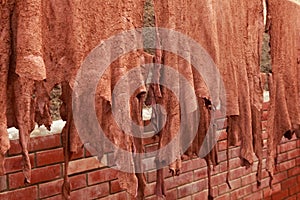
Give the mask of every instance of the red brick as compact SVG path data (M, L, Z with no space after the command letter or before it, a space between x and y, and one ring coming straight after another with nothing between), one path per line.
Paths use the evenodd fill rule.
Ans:
M70 182L71 186L71 190L76 190L87 186L86 175L87 174L82 174L78 175L69 177Z
M218 196L215 198L213 199L218 200L226 200L230 199L230 194L229 193L222 195Z
M233 180L229 180L230 184L232 189L236 189L241 187L241 182L240 178Z
M146 153L153 152L158 150L158 144L156 143L157 144L152 144L145 146L145 151Z
M85 157L84 156L84 148L80 148L78 151L78 152L72 154L71 159L71 160L75 160L81 158Z
M222 140L224 141L219 141L218 144L218 151L226 150L227 148L227 140Z
M218 162L220 163L226 161L227 159L226 151L219 151L218 154Z
M143 138L144 145L158 143L159 141L159 137L155 136L153 137L151 137Z
M10 149L8 151L8 155L13 155L20 154L22 150L20 144L19 145L19 140L10 140Z
M178 200L192 200L192 197L190 196L186 196L188 197L178 198Z
M282 181L281 186L282 190L288 189L289 188L295 185L296 183L297 185L297 177L294 177L290 178L286 180Z
M264 158L268 157L268 153L267 149L263 149L263 156ZM267 145L266 144L264 148L266 148Z
M269 185L270 181L268 179L267 181L269 182L264 182L264 181L263 179L261 183L263 184L268 183L266 185L260 186L262 185L258 186L257 182L255 182L251 184L252 188L252 193L255 193L259 191L263 191L262 188L269 187Z
M242 184L242 186L245 186L250 184L256 182L257 178L256 177L256 173L251 173L251 174L244 176L241 178Z
M167 166L163 168L164 177L166 178L173 177L171 172L170 171L168 166Z
M32 170L31 183L32 184L44 182L56 179L61 177L61 169L60 165L56 165L52 166L49 166L41 168L37 168ZM9 188L12 189L24 186L24 176L22 172L18 172L20 173L10 174L9 177Z
M297 193L300 193L300 184L297 184L293 185L293 186L289 188L289 195L293 195Z
M61 194L59 195L54 196L47 198L46 198L42 200L62 200L62 198Z
M299 175L300 173L300 166L297 166L293 168L288 170L288 176L291 177L297 175Z
M298 158L296 158L296 165L299 166L300 164L300 157Z
M263 194L265 200L267 197L271 197L273 193L274 194L280 191L281 191L281 184L279 183L277 184L273 184L272 189L269 187L268 187L264 189L263 190Z
M177 189L172 189L174 190L168 190L166 193L166 199L178 199L177 194Z
M193 193L198 193L196 192L202 191L206 189L208 189L208 181L206 180L199 180L201 181L194 182L193 185Z
M221 195L230 191L230 190L227 183L222 183L224 184L220 184L218 187L219 195Z
M232 146L229 150L229 155L230 159L235 158L240 156L240 147L233 147L232 149Z
M217 186L225 182L223 181L226 180L227 173L219 173L221 174L217 174L213 176L212 175L211 181L211 185L213 186Z
M129 197L131 196L126 192L125 191L123 192L118 193L111 195L109 195L109 196L98 199L99 200L129 200L133 199Z
M271 188L269 187L264 189L263 190L263 196L264 198L262 199L266 199L266 198L271 196L273 192ZM276 184L279 185L280 187L280 184ZM273 186L274 188L274 185Z
M110 182L110 192L112 193L116 193L121 191L124 189L121 188L118 180L114 180Z
M239 199L247 195L252 193L252 186L250 185L247 186L242 188L240 188L236 190L231 193L231 199Z
M297 200L297 195L292 195L294 196L289 196L289 197L285 199L287 200Z
M294 149L296 150L292 150L287 152L288 156L288 159L293 159L299 156L300 156L300 149Z
M153 195L149 196L145 197L147 198L143 198L146 200L154 200L163 199L161 198L160 198L156 195ZM132 198L133 197L128 197L126 200L131 200ZM124 199L124 200L126 199L122 198L122 200ZM167 192L168 194L168 191ZM176 192L177 194L177 191Z
M203 160L205 159L197 158L196 159L188 160L183 162L182 165L181 171L184 173L185 172L186 172L198 169L202 167L205 167L206 165L205 161Z
M277 173L275 174L273 178L274 178L273 181L274 184L280 182L285 179L287 178L287 171L282 171L284 172Z
M55 135L44 136L32 138L31 137L28 146L28 150L31 152L39 151L41 150L50 149L61 146L61 135L59 134L53 134ZM21 146L20 148L19 140L14 140L12 141L11 142L11 147L8 152L9 156L10 155L20 154L21 152Z
M242 199L244 200L259 200L263 199L263 191L261 190L259 191L258 191L247 196Z
M54 135L38 137L34 138L31 139L29 145L29 151L37 151L54 148L56 147L60 147L61 145L61 134L54 134Z
M148 183L152 183L152 182L156 181L156 170L152 171L147 172L147 181Z
M294 141L290 141L282 144L280 146L280 151L281 153L284 152L292 150L294 150L298 147L297 146L295 139Z
M261 117L262 121L267 121L268 119L268 112L267 111L263 111L262 115L262 119Z
M186 184L191 182L192 179L193 181L193 173L192 171L190 172L184 173L179 175L179 176L172 177L165 179L165 185L166 189L169 189Z
M276 200L280 200L285 198L288 197L288 190L286 189L287 190L283 190L272 195L272 199Z
M71 161L69 164L68 174L70 175L73 174L84 172L89 170L96 169L100 168L104 166L96 157L91 157L87 158L78 160Z
M193 195L192 198L192 200L194 200L207 199L208 197L208 190L203 190L205 191L202 191Z
M283 162L279 164L278 169L280 171L284 171L292 168L296 166L296 161L294 160L288 160L290 161Z
M232 158L231 160L230 158L229 165L230 163L230 167L231 171L233 169L235 169L241 166L241 162L240 158Z
M220 165L219 164L216 166L212 166L211 175L212 176L213 176L217 175L221 173L220 169Z
M199 181L190 183L177 188L178 192L177 195L178 193L178 198L187 197L185 196L191 195L204 190L207 189L207 180L201 180Z
M192 160L188 160L183 162L182 163L181 171L184 172L182 173L194 170L194 166L192 164Z
M212 188L212 195L213 197L217 197L218 195L218 187L216 186Z
M77 200L86 199L95 199L109 195L109 183L107 182L105 183L99 184L94 186L88 187L78 190L71 192L71 199L73 200L79 199Z
M36 199L38 198L37 196L38 192L37 191L37 187L35 186L31 186L33 187L22 188L24 189L15 190L7 192L0 193L0 199L3 200L17 200L15 199L30 200Z
M44 183L45 184L40 184L39 187L39 197L42 198L53 196L59 194L61 194L61 192L63 181L64 180L60 179L55 181Z
M7 176L0 176L0 192L6 190L7 188Z
M264 111L268 111L270 104L270 102L264 102L263 105L263 109Z
M246 170L244 167L241 167L236 169L230 170L230 180L231 180L243 177L244 174Z
M197 158L192 160L193 169L197 169L202 168L207 166L205 160L201 158Z
M261 181L261 183L259 187L258 186L256 182L252 184L252 188L253 192L260 190L262 188L269 187L270 185L270 177L265 177L267 178L263 178Z
M286 161L288 160L288 156L287 152L283 153L280 153L277 158L277 163L287 162Z
M192 195L194 192L193 184L192 183L179 187L178 188L178 198L182 198L188 196L188 195Z
M146 197L145 200L158 200L158 199L157 195L151 195L153 196ZM125 200L125 199L124 198L124 200Z
M37 166L43 166L51 164L60 163L64 161L63 148L59 148L57 149L49 150L38 152L36 154Z
M22 167L23 159L21 155L19 156L9 157L5 158L5 167L6 173L10 173L20 171L22 170ZM34 167L34 154L31 154L29 155L30 161L32 168Z
M272 190L268 189L269 180L266 172L264 173L263 186L258 189L253 189L256 184L256 174L257 161L250 171L240 167L230 171L231 175L230 183L233 187L231 192L225 183L226 177L226 151L224 150L218 153L220 164L212 174L212 184L218 186L213 189L214 195L218 194L216 200L233 198L254 199L268 199L272 194ZM164 169L165 173L167 189L173 188L167 191L167 199L178 199L182 197L195 200L207 198L207 185L206 164L203 159L184 160L182 168L183 173L178 177L170 177L167 167ZM275 178L273 182L273 199L289 198L293 199L297 198L296 194L300 193L298 187L295 183L300 182L299 168L298 163L300 166L299 149L294 149L288 145L295 143L295 141L291 141L283 140L283 144L279 148L283 153L279 154L279 158L278 173L275 174ZM95 186L89 188L96 187L98 183L108 184L108 192L100 195L102 199L125 199L127 193L120 188L118 181L114 177L112 181L108 174L111 172L103 172L109 168L100 169L100 170L78 175L81 176L81 183L73 189L72 196L76 199L85 198L100 198L93 196L98 196L96 189L90 189L84 188L87 184ZM75 174L92 170L103 167L101 164L90 164L89 160L81 159L71 164L71 174ZM51 193L51 186L47 187L51 194L44 195L42 190L48 185L62 182L61 176L56 181L48 182L40 184L40 192L41 198L52 196L49 200L59 199L61 187L57 192ZM154 192L156 176L155 170L147 173L148 183L151 183L146 193L149 199L156 199ZM238 167L240 163L238 156L240 155L240 147L231 147L230 150L230 165L232 167ZM45 149L51 149L44 152L36 152L36 164L39 166L44 166L50 164L57 163L63 161L52 161L48 163L41 164L41 155L48 152L62 151L51 147ZM15 164L18 168L10 172L16 172L21 170L20 165ZM84 155L81 151L74 159L80 158ZM16 174L8 174L9 179L7 183L11 184L11 176ZM252 188L249 194L246 190L248 186ZM85 194L84 196L74 195L74 192L80 194ZM220 131L221 135L221 140L224 135L224 131ZM156 145L148 145L149 150ZM33 155L31 155L33 160L32 163L35 163ZM114 194L109 196L109 191ZM14 156L20 159L22 156ZM286 189L289 193L286 197ZM247 187L241 188L243 184ZM131 199L128 195L126 199ZM279 192L282 188L283 192ZM199 180L198 182L191 182ZM199 184L201 182L206 184ZM202 192L198 191L205 190Z
M61 194L61 190L63 182L63 179L60 179L42 184L39 185L39 194L40 198L43 198L59 194ZM69 179L71 186L71 190L74 190L86 187L86 175L84 174L76 176L74 176L69 178Z
M219 135L218 139L219 141L222 140L226 140L227 138L227 134L226 130L221 130L223 131L218 131Z
M251 167L253 169L251 171L256 173L257 172L258 162L259 161L255 161Z
M150 183L152 184L147 184L147 186L145 190L145 194L146 198L148 196L150 196L155 194L155 191L156 183Z
M207 169L205 168L200 168L202 169L198 169L194 171L194 181L207 178Z
M103 182L116 179L117 177L117 171L111 168L105 168L107 169L102 169L94 172L88 173L88 185L92 185Z
M227 171L227 162L220 162L218 166L219 166L219 171L220 173L225 172L227 173L228 169Z

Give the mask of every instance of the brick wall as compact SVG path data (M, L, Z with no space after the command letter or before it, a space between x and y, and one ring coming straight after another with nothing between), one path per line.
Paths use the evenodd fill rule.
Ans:
M221 134L218 144L220 164L216 167L212 173L212 179L213 193L217 200L226 199L272 199L276 200L285 199L300 199L300 141L295 138L291 140L282 139L282 143L278 148L279 153L277 171L275 174L273 189L268 187L269 178L265 170L263 174L264 177L260 188L256 188L256 175L257 159L253 166L248 169L240 167L239 152L239 147L230 147L230 169L231 173L230 178L232 188L231 191L225 183L227 170L226 155L226 131L220 130ZM60 133L54 135L44 136L31 139L29 146L32 168L32 183L25 186L23 182L24 178L21 169L21 150L17 140L11 141L11 148L8 153L5 164L7 172L5 176L0 177L0 199L23 199L21 200L42 199L53 200L60 199L61 187L63 180L63 152ZM69 172L72 192L71 193L71 199L130 199L126 192L120 189L116 171L106 167L99 163L97 159L91 156L86 150L83 150L76 155L74 155L70 164ZM196 158L191 160L186 160L183 162L182 173L179 177L171 177L166 170L167 178L165 179L167 191L167 199L173 200L174 199L207 199L207 177L205 160ZM154 195L155 182L156 176L153 163L151 164L153 160L149 159L149 167L150 171L146 174L148 184L146 192L147 199L157 199ZM150 139L146 139L146 150L151 151L157 147L154 140ZM265 131L267 112L264 110L263 119L263 136L265 146L267 138ZM263 167L265 167L266 149L264 153ZM264 109L267 109L268 104L265 104Z

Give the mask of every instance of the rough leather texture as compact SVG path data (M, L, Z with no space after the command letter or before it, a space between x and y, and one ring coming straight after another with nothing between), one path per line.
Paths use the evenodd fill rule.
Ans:
M72 111L72 95L76 74L86 56L102 41L125 30L142 27L143 21L144 1L125 1L83 0L71 1L51 0L47 1L37 0L2 0L0 7L0 130L0 174L6 172L3 168L4 156L10 146L7 131L8 126L20 129L20 141L23 156L25 183L30 183L31 169L27 148L30 134L36 123L50 128L51 121L49 109L50 91L57 84L63 84L61 115L67 122L62 132L65 160L63 195L65 199L69 199L70 187L68 176L68 164L73 153L77 152L83 145L75 126ZM261 179L262 142L261 131L262 88L259 68L264 27L263 20L263 5L261 0L248 1L244 0L208 0L204 1L184 0L154 0L156 26L176 30L190 37L200 44L211 56L220 72L225 86L228 144L241 146L240 157L244 166L249 167L253 162L255 154L259 159L257 179L259 184ZM121 105L128 102L115 102L112 96L113 89L121 78L131 69L154 60L156 64L152 73L154 82L167 77L167 72L163 70L159 64L170 66L184 76L193 87L198 101L201 118L196 136L191 145L185 152L180 147L186 138L177 138L174 150L168 153L173 160L169 167L171 173L176 176L180 173L182 154L191 157L198 154L206 133L211 133L210 141L215 141L215 129L209 129L210 117L214 114L212 97L205 82L189 62L174 53L156 50L154 58L140 50L136 50L120 57L112 63L102 76L95 93L96 111L99 123L109 140L122 149L132 153L132 156L124 158L115 150L116 165L130 164L128 173L119 172L120 185L134 197L142 200L146 184L144 175L136 173L137 169L143 168L137 153L144 152L142 140L126 134L118 127L111 110L115 106L121 107L121 113L126 112ZM268 127L268 148L267 169L272 177L274 170L277 146L283 136L290 138L294 132L300 138L300 70L300 13L299 6L289 1L279 0L268 0L268 19L267 28L271 36L272 73L269 77L271 98ZM185 98L186 94L178 77L171 77L178 82L174 85L178 90L173 91L155 84L151 85L148 92L149 102L163 105L168 116L164 127L159 133L159 148L163 147L173 140L181 127L189 132L193 131L188 123L180 127L180 117L188 117L188 113L183 113L175 94ZM130 97L130 116L136 124L143 125L141 114L146 91L144 82L148 73L139 71L134 80L143 85ZM156 192L162 199L165 195L163 170L158 170ZM218 163L216 150L214 147L205 158L208 166L208 178L211 171L210 165ZM94 147L100 160L105 152L105 148L95 141ZM188 52L190 47L186 46L179 41L175 41L171 44ZM124 48L118 44L107 50L107 58L102 59L109 59L110 52ZM164 156L157 155L156 163L158 167L165 162ZM219 82L216 82L213 94L219 95ZM129 91L128 85L124 84L121 95ZM161 46L159 34L157 36L157 48ZM153 119L154 124L162 123L161 119ZM86 124L92 132L95 127L91 124ZM86 123L91 116L86 116L82 123ZM210 186L209 199L214 197ZM77 95L85 99L85 93ZM119 114L120 120L128 120ZM86 82L91 77L87 75ZM193 118L187 120L193 123ZM162 113L153 113L157 116Z
M277 156L276 149L283 136L291 138L295 131L299 138L300 112L300 89L299 85L300 71L300 50L300 6L290 1L282 1L268 0L268 30L270 34L270 40L272 63L272 75L269 76L270 88L270 100L269 119L267 128L268 136L268 146L267 169L272 177L276 165L275 160Z
M30 182L30 164L27 147L30 133L35 123L44 124L49 127L51 123L49 111L49 95L52 88L57 84L61 83L63 88L61 114L62 118L68 122L62 132L65 158L65 182L63 186L63 198L69 198L68 163L72 154L78 150L82 145L74 124L72 113L72 90L76 74L86 56L102 41L125 30L142 27L144 1L66 1L55 0L51 1L31 0L9 0L1 2L1 28L1 42L0 46L1 56L1 98L1 136L1 153L0 162L3 163L3 156L9 147L9 143L6 128L14 126L20 130L20 141L23 153L25 182ZM111 109L112 103L112 90L117 81L129 70L144 62L144 52L136 51L129 55L122 57L112 65L111 69L107 70L97 89L98 93L95 98L100 98L96 108L98 117L102 120ZM100 122L110 128L105 131L111 137L115 144L130 152L137 151L142 151L139 141L134 142L134 138L125 134L121 130L115 131L118 125L114 124L109 114L107 119ZM130 159L133 165L131 174L120 172L119 178L122 188L126 189L133 196L142 196L144 188L142 183L138 190L138 182L145 183L143 175L135 175L133 158ZM146 91L142 89L135 94L130 112L134 113L133 118L141 125L141 106L142 98L140 94ZM108 53L117 49L107 49ZM119 157L118 162L126 162ZM142 74L139 79L143 81Z
M254 154L258 155L260 162L262 158L262 146L260 114L262 106L262 90L260 78L260 58L263 32L264 28L263 19L263 5L261 0L253 1L189 1L188 0L179 2L173 1L155 1L155 13L157 21L156 26L176 30L188 35L196 41L209 53L216 64L222 76L226 92L226 109L228 129L228 136L230 145L241 145L241 157L243 165L250 166L253 162ZM199 99L199 106L203 105L203 99L210 100L210 94L201 77L197 77L197 75L190 65L171 53L163 52L162 63L174 68L186 77L193 86ZM166 112L171 114L171 117L167 119L166 125L160 133L160 146L166 145L176 133L179 125L179 121L180 111L177 101L172 93L162 88L161 92L162 97L156 96L156 102L161 102L166 108ZM201 146L207 130L209 123L198 128L200 132L197 137L192 146L187 153L191 155L198 152L197 147ZM200 108L200 115L209 118L210 114L205 114L205 112L210 112L207 106L204 110ZM213 151L208 155L210 162L217 164ZM261 178L261 161L259 164L258 182ZM179 48L189 48L187 47L182 47L180 41L174 42ZM181 171L173 167L178 165L171 164L170 170ZM163 188L157 191L162 196ZM165 76L162 70L160 76ZM161 184L161 188L165 187ZM179 93L182 92L179 88ZM180 82L178 86L180 89Z

